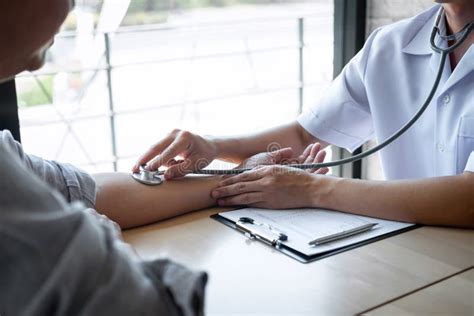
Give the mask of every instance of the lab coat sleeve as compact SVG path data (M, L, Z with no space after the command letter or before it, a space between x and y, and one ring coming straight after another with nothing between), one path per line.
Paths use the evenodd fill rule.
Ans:
M322 140L334 145L345 148L351 152L367 141L372 138L374 132L372 122L370 110L368 102L364 80L366 66L369 61L371 46L379 30L375 30L371 35L366 42L362 50L348 63L339 76L334 80L321 99L298 117L297 120L301 126L318 139Z
M474 172L474 151L472 151L469 157L464 171L473 172Z

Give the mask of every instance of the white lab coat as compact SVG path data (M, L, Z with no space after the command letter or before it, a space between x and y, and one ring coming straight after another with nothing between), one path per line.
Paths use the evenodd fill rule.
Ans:
M349 63L331 85L321 100L306 110L297 120L306 130L317 138L352 151L367 141L375 138L377 142L383 141L406 123L421 106L426 98L432 86L439 63L440 55L432 51L429 43L430 35L439 7L435 6L415 17L378 29L371 34L363 48ZM387 179L402 179L431 177L460 174L465 171L474 171L474 45L472 45L453 72L448 60L437 92L425 113L403 136L380 152L384 174ZM437 37L438 44L445 45L441 39Z

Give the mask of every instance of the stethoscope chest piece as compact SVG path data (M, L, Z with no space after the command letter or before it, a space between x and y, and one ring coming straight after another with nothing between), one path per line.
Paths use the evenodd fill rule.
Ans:
M140 171L136 173L132 173L132 178L137 181L143 184L152 186L153 185L158 185L162 184L164 180L162 171L151 171L145 166L140 166Z

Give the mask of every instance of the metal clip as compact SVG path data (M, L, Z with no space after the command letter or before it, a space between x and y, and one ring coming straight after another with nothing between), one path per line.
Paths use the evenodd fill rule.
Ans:
M252 218L246 217L241 217L236 223L236 228L244 233L248 238L253 239L258 239L272 246L279 245L283 241L287 241L288 237L287 235L268 224L255 222ZM252 228L248 224L262 227L269 232L262 231ZM272 236L270 236L275 234L276 238Z
M163 176L164 172L156 170L157 171L152 171L145 165L141 165L138 173L132 173L132 178L137 181L143 184L148 185L160 185L164 180Z

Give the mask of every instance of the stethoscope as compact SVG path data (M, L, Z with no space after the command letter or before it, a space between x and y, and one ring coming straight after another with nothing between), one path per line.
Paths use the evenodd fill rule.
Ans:
M445 13L442 6L438 13L430 38L430 45L433 51L441 55L439 66L432 89L421 107L407 123L384 141L376 146L362 153L346 158L331 162L307 164L289 164L284 166L301 169L314 169L337 166L357 161L369 156L377 152L393 142L406 132L421 116L431 102L439 85L447 56L462 44L470 33L474 28L474 21L469 23L463 27L463 29L456 33L451 35L442 35L439 27L441 20L445 18ZM142 166L139 172L131 174L135 180L148 185L162 184L164 171L159 170L155 171L149 170L146 166ZM194 170L189 174L214 175L233 175L242 173L251 170L251 168L240 168L238 169L208 169ZM454 44L446 48L439 47L435 41L437 35L445 41L454 41Z

